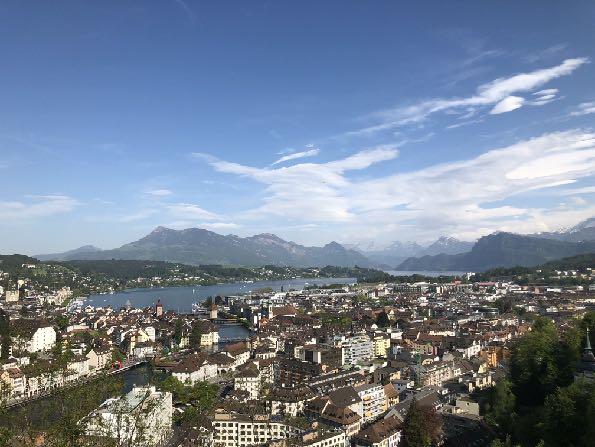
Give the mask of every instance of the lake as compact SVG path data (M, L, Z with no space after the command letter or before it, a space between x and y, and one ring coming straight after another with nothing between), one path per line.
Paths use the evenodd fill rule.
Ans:
M237 295L264 288L270 288L276 291L293 289L300 290L309 285L348 284L357 282L356 278L299 278L290 280L262 281L250 283L241 282L220 284L207 286L182 286L129 289L111 294L100 294L90 295L84 303L95 307L102 307L111 306L116 309L123 307L130 303L131 307L142 308L155 305L159 299L166 310L173 310L179 313L192 313L192 303L204 301L208 297ZM218 330L221 344L227 340L249 337L250 333L246 328L240 325L221 325Z
M461 276L466 274L468 272L456 271L405 271L389 270L385 270L385 272L391 275L396 276L409 276L417 274L417 275L421 275L429 277L450 276Z
M187 313L192 312L192 303L204 301L207 297L240 295L264 288L270 288L276 291L293 289L300 290L309 285L350 284L358 281L354 278L298 278L294 279L271 281L261 281L250 283L241 282L220 284L207 286L179 286L173 287L129 289L111 294L99 294L91 295L86 299L85 304L97 307L105 307L110 306L116 309L126 306L128 302L135 308L142 308L155 305L159 299L166 310L173 310L179 313Z

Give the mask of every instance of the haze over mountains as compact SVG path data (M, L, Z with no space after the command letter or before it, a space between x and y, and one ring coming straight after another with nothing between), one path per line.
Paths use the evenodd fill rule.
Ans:
M398 270L434 270L438 271L455 270L461 270L480 271L496 267L533 266L564 257L587 253L595 252L595 218L590 218L568 229L555 232L548 232L525 235L521 235L509 233L496 233L480 238L472 247L470 251L457 254L440 254L431 256L411 257L396 266Z
M376 249L372 246L365 247L354 245L347 246L359 251L374 263L391 266L397 266L405 260L411 257L419 257L431 255L446 254L456 254L469 251L473 246L474 242L461 241L455 238L443 236L429 245L423 246L415 242L404 242L396 241L392 243L387 247L382 249Z
M595 252L595 241L575 242L569 242L533 236L527 236L508 233L496 233L481 238L475 243L471 251L453 255L440 254L438 255L407 259L397 266L397 270L474 271L482 271L496 267L535 266L560 258Z
M566 230L525 235L506 233L495 233L481 238L475 242L466 242L444 236L426 247L413 242L394 242L389 247L379 250L331 242L322 247L309 247L284 240L273 234L264 233L249 237L223 235L203 229L193 228L178 231L160 226L140 240L106 251L90 245L62 253L37 255L39 260L96 260L109 259L154 260L178 262L189 264L258 265L274 264L301 267L330 265L393 268L397 270L472 271L482 271L494 267L533 266L564 257L595 252L595 217Z
M568 229L563 229L556 232L549 232L537 233L533 235L537 237L562 241L571 242L591 241L595 239L595 218L589 218Z
M65 253L36 256L39 260L112 259L160 260L192 264L263 265L272 264L304 267L333 265L338 266L370 266L371 262L361 253L346 248L336 242L332 242L322 247L308 247L284 240L272 234L260 234L244 238L233 235L223 235L203 229L194 228L175 230L163 227L158 227L148 235L136 241L111 250L90 250L85 252L82 248Z

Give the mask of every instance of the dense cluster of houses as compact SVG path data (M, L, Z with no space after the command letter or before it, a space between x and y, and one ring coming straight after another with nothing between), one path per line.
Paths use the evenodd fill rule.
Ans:
M443 414L445 442L455 446L459 436L480 441L491 437L481 419L474 392L494 385L505 373L511 343L531 328L522 316L527 312L546 315L560 325L594 307L595 297L587 291L566 290L546 291L505 282L480 283L347 285L336 289L327 288L221 297L218 309L243 321L252 329L245 341L220 342L216 319L218 306L212 305L204 315L179 315L160 304L144 309L97 308L80 306L65 315L64 308L40 304L35 312L23 315L17 304L4 300L1 313L9 320L9 336L3 338L0 378L3 396L12 402L51 392L54 388L93 379L95 375L147 361L189 387L204 381L219 384L220 396L207 428L195 440L195 444L219 447L270 445L393 447L401 442L403 421L412 402ZM171 426L171 415L185 409L168 394L152 388L143 391L158 401L162 417L169 420L166 432ZM113 419L114 406L123 399L135 403L135 393L105 403L94 415L105 422ZM591 378L595 357L587 352L578 375ZM113 429L102 432L107 437Z

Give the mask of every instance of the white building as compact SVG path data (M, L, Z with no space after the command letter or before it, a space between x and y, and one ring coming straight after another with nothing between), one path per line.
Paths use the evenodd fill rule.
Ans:
M244 415L229 413L217 413L213 421L213 437L215 447L244 447L263 444L275 440L280 440L296 436L300 433L300 429L281 422L272 422L268 415L256 415L252 418Z
M52 349L56 342L56 332L50 324L41 320L18 319L10 321L11 328L13 328L14 333L12 347L19 351L32 353L35 352L48 351Z
M125 445L155 446L166 441L171 433L173 408L171 392L158 392L155 387L136 387L123 397L109 399L85 419L87 436L105 437L123 440Z
M363 423L367 423L367 422L375 419L387 409L386 398L383 385L377 384L366 384L353 387L362 401L362 413Z
M234 379L234 389L247 392L249 396L249 399L255 400L259 398L261 389L261 377L260 372L256 366L249 365L238 372L238 373Z
M196 354L185 357L182 361L172 368L172 376L174 377L183 383L188 383L193 385L198 382L211 379L217 376L218 371L217 364L209 362L207 356L203 354Z
M343 337L338 344L343 350L343 364L347 364L354 365L360 362L366 362L374 357L375 347L373 342L368 335L364 333L360 333L347 337Z
M17 302L19 299L19 291L17 290L7 290L5 294L5 301L8 302Z
M271 447L287 447L291 446L310 447L345 447L347 441L345 433L339 430L327 431L319 431L315 429L302 434L298 439L289 439L270 443Z

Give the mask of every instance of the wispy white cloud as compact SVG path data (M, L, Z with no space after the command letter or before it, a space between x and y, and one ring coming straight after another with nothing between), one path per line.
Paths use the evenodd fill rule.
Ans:
M181 226L182 222L186 223L186 227L195 226L204 220L211 220L216 221L222 219L219 215L206 210L195 204L189 203L168 203L158 202L153 204L130 210L126 213L122 212L113 214L104 214L100 216L96 216L88 219L89 221L98 222L119 222L123 223L140 222L162 222L166 219L170 219L171 222L163 225L174 227L169 223L174 222L178 223L177 227Z
M551 89L546 89L538 91L533 93L533 95L539 96L556 95L559 91L558 89L554 88L549 88Z
M564 189L559 191L557 195L576 195L595 194L595 186L590 186L586 187L578 188Z
M552 190L580 179L590 178L595 172L595 133L575 129L564 132L549 133L505 147L491 150L471 159L438 164L417 170L361 179L351 178L350 171L364 170L375 164L392 160L399 154L395 147L386 147L357 153L349 157L325 163L304 163L276 169L251 167L220 160L203 154L197 154L198 158L205 160L217 171L245 177L264 185L264 199L260 205L243 214L253 219L267 220L269 215L297 223L325 223L322 228L317 228L318 235L327 231L332 239L338 234L345 240L361 238L402 238L406 233L408 238L422 240L441 234L475 237L495 230L524 231L540 230L563 221L565 216L574 218L595 211L583 204L583 209L564 209L552 214L552 210L511 205L505 201L517 195L540 190Z
M275 165L289 161L298 159L302 158L311 157L318 155L320 151L318 148L312 148L305 151L297 152L292 153L281 157L271 165Z
M365 169L376 163L393 159L398 156L398 150L393 146L383 146L357 153L343 159L325 163L304 163L276 169L250 167L221 160L203 153L194 153L195 157L206 161L218 171L243 176L265 185L268 196L262 206L252 211L252 215L271 214L290 218L295 217L302 218L307 214L312 221L345 221L351 217L348 200L340 194L350 183L343 175L348 171ZM308 197L308 205L304 200Z
M219 219L219 216L216 214L206 210L195 204L187 203L173 203L165 206L166 210L172 217L177 219L202 220L214 220Z
M241 228L241 226L235 223L231 222L198 222L195 220L174 220L176 221L167 222L163 224L163 226L174 229L200 228L218 232L234 230Z
M66 213L71 211L81 203L70 196L62 195L34 195L32 196L27 196L28 201L0 201L0 220L22 220L34 219L59 214Z
M188 18L191 23L196 23L197 19L196 15L184 0L174 0L174 1L180 8Z
M589 62L587 58L565 59L561 64L551 67L514 75L506 78L499 78L478 87L476 92L473 96L458 98L442 98L426 100L409 106L401 106L375 113L369 117L381 122L376 124L353 131L347 132L345 136L361 136L372 135L384 131L397 128L401 126L419 123L427 119L430 115L440 112L451 112L461 113L461 109L467 113L469 107L480 108L494 106L493 110L503 110L499 113L507 112L517 109L523 104L524 100L519 94L532 91L557 78L569 75L581 66Z
M527 104L535 106L542 106L561 98L557 96L559 90L554 88L550 89L546 89L538 91L533 93L534 98L528 101L527 100Z
M120 216L116 219L120 222L127 223L141 221L146 219L157 214L159 210L155 208L145 208L147 209L142 209L126 214Z
M577 109L571 112L571 116L581 116L595 113L595 102L585 102L578 105Z
M525 100L523 97L513 96L508 96L496 104L493 108L489 113L492 114L500 114L509 112L517 109L523 106Z
M523 58L526 62L530 63L534 63L539 62L545 60L550 60L554 58L559 56L569 45L562 43L560 44L556 44L539 51L532 52L531 54L527 55Z
M158 197L163 197L168 196L173 194L172 190L166 189L155 189L151 190L145 191L146 194Z
M465 126L482 122L484 121L483 117L478 119L470 120L457 123L450 125L447 126L446 129L454 129Z

